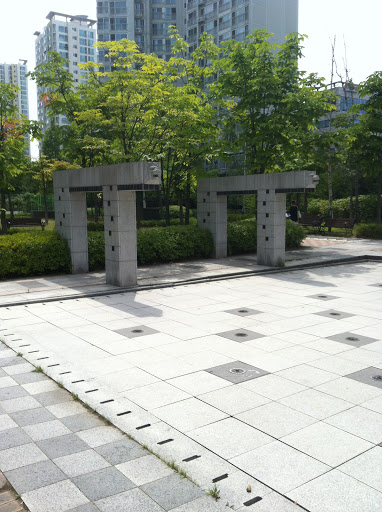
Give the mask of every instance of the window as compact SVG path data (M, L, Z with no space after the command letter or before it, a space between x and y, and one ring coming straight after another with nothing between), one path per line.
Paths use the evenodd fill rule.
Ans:
M68 28L63 26L62 26L57 27L59 28L59 32L64 33L68 33Z
M66 35L60 34L59 37L59 41L62 41L67 42L68 40L68 36Z

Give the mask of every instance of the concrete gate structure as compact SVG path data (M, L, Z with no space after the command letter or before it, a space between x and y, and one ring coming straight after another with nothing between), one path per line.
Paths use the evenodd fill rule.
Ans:
M286 193L297 193L314 192L320 177L309 171L291 172L241 176L222 177L197 180L197 211L198 225L211 231L214 241L216 258L223 258L227 256L227 196L234 194L257 194L257 264L275 267L285 264L285 251Z
M56 171L53 176L55 207L55 217L56 231L66 239L70 249L73 273L89 272L88 258L87 213L86 192L103 192L105 251L106 283L123 287L137 284L137 246L136 223L136 191L159 190L161 181L160 164L150 162L140 162L138 163L125 163L114 165L73 170Z

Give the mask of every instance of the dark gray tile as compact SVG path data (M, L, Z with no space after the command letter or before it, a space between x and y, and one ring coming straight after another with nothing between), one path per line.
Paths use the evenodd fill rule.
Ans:
M14 428L10 429L0 432L0 450L4 450L25 444L31 443L31 438L20 428Z
M318 299L323 301L334 300L332 299L337 299L338 297L330 295L324 294L314 294L316 295L311 295L306 298L311 298Z
M353 333L349 332L345 332L336 335L327 337L327 339L333 340L342 343L358 348L371 343L378 341L377 339L372 338Z
M217 333L217 337L218 336L238 342L242 343L243 342L264 337L264 335L245 329L239 328L237 329L220 333Z
M26 384L40 381L49 380L49 378L43 374L41 373L33 372L29 372L27 373L19 374L13 376L13 379L20 384Z
M113 465L115 465L134 459L147 455L147 452L137 443L129 439L125 439L127 440L118 441L101 446L95 449L98 453L104 457L107 461Z
M227 313L234 314L232 315L240 316L244 317L262 313L261 311L256 310L244 307L241 308L224 311Z
M204 492L198 487L188 480L177 474L169 476L141 486L141 489L167 511L180 506L199 497L204 495Z
M53 438L35 442L36 444L48 457L52 459L57 458L64 456L69 455L82 451L88 450L89 446L81 439L77 435L73 434L68 434L66 435Z
M9 414L12 419L21 427L45 422L50 421L58 419L42 406L40 408L22 411L17 412Z
M19 386L13 386L9 387L0 389L0 401L8 400L23 397L28 395L27 391L23 388Z
M137 486L114 467L110 467L82 475L72 478L72 480L77 486L91 501L95 501L104 498L129 490Z
M6 477L19 494L31 491L66 479L67 477L54 463L49 460L25 466L5 473Z
M148 335L158 333L159 331L143 325L139 325L131 328L127 328L115 330L118 333L129 338L134 338Z
M74 432L78 432L80 431L89 429L100 426L104 426L106 424L97 416L89 412L84 413L80 414L59 419L61 422L71 430Z
M22 364L26 363L25 362L25 360L23 358L15 356L11 356L13 357L2 358L0 361L0 367L4 367Z
M57 404L72 400L71 394L65 390L59 389L56 391L41 393L34 395L34 398L44 406L48 406Z
M16 283L28 289L40 288L44 288L49 286L49 285L39 282L40 281L30 280L32 281L22 282L21 282Z
M346 375L345 377L355 380L359 382L373 386L382 389L382 369L371 367Z
M261 369L240 361L233 362L221 365L205 370L207 372L224 379L235 384L254 379L268 374L269 373Z
M331 309L322 312L314 313L315 314L321 316L339 320L347 318L354 316L353 314L348 313L336 310Z
M84 505L82 505L73 509L71 509L67 512L99 512L100 509L93 504L92 503L88 503Z

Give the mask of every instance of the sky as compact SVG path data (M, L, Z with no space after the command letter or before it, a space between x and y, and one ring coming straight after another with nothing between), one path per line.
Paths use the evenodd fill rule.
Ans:
M303 0L299 0L299 32L308 36L304 43L304 57L300 63L300 69L310 72L315 72L329 81L331 64L331 44L336 37L336 58L339 74L344 75L345 60L351 77L354 83L360 83L375 71L380 71L382 67L381 59L378 55L381 47L380 36L382 13L382 0ZM32 70L35 65L34 49L35 31L41 31L47 22L46 17L50 10L75 15L87 14L89 18L96 19L96 0L1 0L0 9L0 63L17 63L19 59L28 59L28 69ZM29 82L29 102L30 118L35 120L37 113L36 90L34 84ZM36 156L36 145L32 149L32 155Z

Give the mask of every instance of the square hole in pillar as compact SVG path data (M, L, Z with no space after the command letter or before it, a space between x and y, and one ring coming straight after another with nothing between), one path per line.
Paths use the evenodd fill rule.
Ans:
M268 374L269 372L243 362L239 361L235 361L204 370L207 372L221 378L233 383L236 384L257 378Z
M235 341L241 343L247 341L264 337L264 335L245 329L234 329L234 330L218 333L217 336L221 336L221 337Z
M142 325L138 325L140 326L135 326L131 328L127 328L115 330L114 332L116 332L128 338L132 338L144 336L152 334L158 333L159 331L149 327Z
M373 367L369 367L367 368L347 375L344 377L366 384L382 389L382 369Z
M109 236L113 235L112 234L112 231L109 231Z
M108 206L112 205L111 204L110 200L109 202L108 200Z
M269 218L269 213L266 213L266 218Z
M266 206L266 201L263 201L263 206Z
M261 311L256 310L249 308L243 307L241 308L224 311L227 313L229 313L235 315L244 317L262 313Z
M348 318L354 316L353 314L348 313L335 310L328 310L323 312L313 313L315 314L326 317L336 319L341 319Z
M359 348L365 345L379 341L376 339L349 332L342 333L327 337L328 339L349 345L354 347Z

